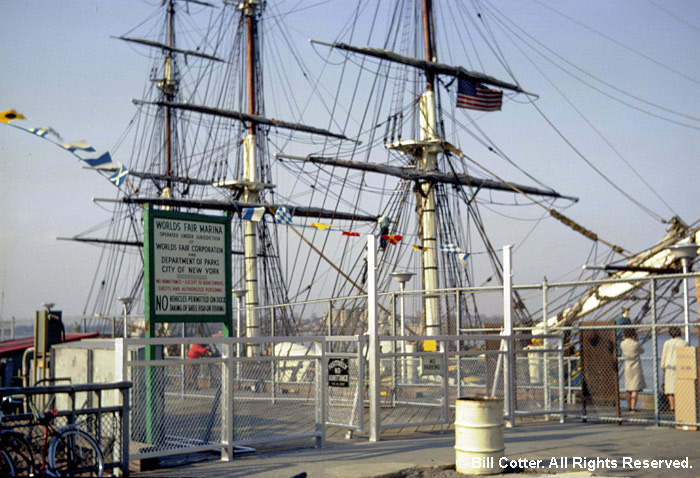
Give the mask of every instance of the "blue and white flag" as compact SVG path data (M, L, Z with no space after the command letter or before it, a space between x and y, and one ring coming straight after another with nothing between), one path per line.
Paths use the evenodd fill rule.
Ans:
M26 129L31 133L41 137L44 138L49 134L53 135L60 140L61 138L59 133L52 128L50 127L43 127L41 128L30 128Z
M292 222L292 216L288 208L282 206L278 207L275 213L275 219L276 223L286 225L290 225Z
M440 245L440 250L441 252L458 254L462 252L461 248L458 246L452 243L448 242L445 242Z
M459 252L458 257L462 266L465 267L466 267L466 259L471 255L468 253L460 253Z
M256 207L254 208L245 208L242 213L241 219L255 222L259 222L263 216L265 211L265 207Z
M114 183L117 187L120 187L126 179L128 175L129 171L126 167L122 165L119 169L114 175L110 176L109 180Z
M59 145L64 148L73 153L78 150L89 152L95 152L95 149L84 140L80 140L72 143L63 143Z
M109 152L106 152L97 158L81 159L91 167L97 169L110 169L116 167L112 160L111 156Z

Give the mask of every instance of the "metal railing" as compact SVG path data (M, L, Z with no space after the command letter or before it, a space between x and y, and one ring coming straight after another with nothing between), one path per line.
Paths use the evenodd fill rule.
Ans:
M0 388L0 400L5 397L11 397L16 400L17 409L10 413L3 414L3 427L18 430L28 437L41 438L36 436L41 427L35 423L34 416L30 411L28 401L32 400L39 410L58 409L56 428L68 425L76 425L93 436L100 447L104 457L105 469L119 468L124 475L129 474L129 420L123 418L129 416L129 410L131 382L124 382L28 387ZM90 395L95 398L84 403L80 395ZM58 408L56 404L67 401L60 398L66 398L70 406ZM88 405L81 408L75 407L78 402Z
M294 439L314 439L318 447L324 445L327 412L326 366L326 337L267 337L254 339L217 337L207 338L118 339L118 354L121 361L119 374L134 381L133 401L139 401L139 407L131 415L131 456L136 459L174 454L184 451L220 451L223 459L230 459L238 446ZM135 359L126 352L133 347L188 347L195 343L221 347L221 356L196 359L166 357L156 360ZM268 355L255 356L236 355L239 345L259 345ZM346 340L360 341L357 337L350 337Z
M518 418L537 416L651 424L698 426L695 420L679 421L664 407L660 370L660 338L670 325L683 326L678 319L689 304L682 304L676 285L683 279L700 277L698 273L596 281L584 281L512 286L520 319L525 317L546 326L515 327L513 335L497 335L504 316L503 287L464 288L423 291L388 292L376 294L378 309L375 332L365 330L368 314L367 296L353 296L256 307L267 322L268 337L128 339L120 342L117 378L134 380L130 434L131 454L136 457L154 456L188 450L221 450L224 457L230 457L236 446L309 437L322 446L327 425L378 437L382 430L403 426L446 425L452 422L454 398L467 394L504 396L506 419L513 425ZM617 375L606 373L609 386L617 385L617 394L601 406L582 374L581 333L587 330L608 331L634 327L650 346L642 357L647 381L643 393L645 413L627 414L619 408L624 399L624 362L617 358ZM584 326L554 325L554 311L574 302L591 286L634 283L633 294L607 300L583 319ZM442 296L441 319L458 333L435 336L417 336L405 325L420 314L425 295ZM279 321L287 313L299 318L309 306L327 310L325 336L280 336ZM348 359L348 387L333 387L328 384L328 359ZM178 357L164 356L154 362L131 356L127 350L131 348L179 347ZM594 325L612 320L621 301L633 305L635 324L623 327ZM184 348L194 343L205 343L221 347L220 356L188 361ZM362 319L362 335L339 335L357 318ZM256 343L266 354L249 358L243 348ZM495 328L468 326L477 317L481 323L495 322ZM409 307L399 315L399 299L408 298ZM309 348L300 353L284 344L303 344ZM533 338L546 340L541 346L528 346ZM233 308L234 317L250 308ZM373 333L377 348L370 345ZM430 340L438 346L425 347Z
M119 339L118 353L122 370L116 374L130 379L134 384L130 422L130 457L138 459L188 452L217 450L225 460L231 458L239 447L285 440L314 439L316 446L324 446L326 426L338 427L353 432L379 435L384 430L408 426L449 425L454 419L454 399L466 395L506 396L511 404L505 415L513 423L517 417L540 415L564 415L563 349L561 336L547 335L548 348L522 352L521 365L508 365L507 343L533 338L529 335L468 334L457 336L379 336L379 382L373 382L369 369L371 354L367 336L231 338L191 338ZM155 360L143 360L125 351L139 347L188 347L197 342L222 349L221 356L196 359L165 357ZM541 377L552 375L552 379L508 383L505 373L514 374L521 367ZM267 355L255 356L236 355L240 344L244 348L255 343ZM346 378L330 380L328 368L340 360ZM494 350L476 350L467 345L476 341L488 341L498 344ZM380 404L376 424L369 419L375 412L373 402ZM433 340L439 345L432 351L421 345Z

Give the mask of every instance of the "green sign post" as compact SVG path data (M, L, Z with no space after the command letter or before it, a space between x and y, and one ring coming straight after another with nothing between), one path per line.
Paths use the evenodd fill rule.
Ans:
M230 337L232 330L231 259L231 239L230 218L157 210L146 204L144 218L144 272L146 337L155 337L158 323L223 323L223 336ZM162 419L164 403L163 380L157 380L156 367L148 366L146 370L146 442L156 443L162 435ZM148 346L145 355L146 360L154 360L156 356L155 346Z

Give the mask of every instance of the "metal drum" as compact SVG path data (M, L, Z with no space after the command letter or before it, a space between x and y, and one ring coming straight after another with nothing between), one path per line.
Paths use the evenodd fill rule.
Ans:
M455 432L456 471L465 474L483 475L500 473L504 470L499 464L500 458L504 456L503 417L503 398L473 397L475 398L460 398L456 400Z

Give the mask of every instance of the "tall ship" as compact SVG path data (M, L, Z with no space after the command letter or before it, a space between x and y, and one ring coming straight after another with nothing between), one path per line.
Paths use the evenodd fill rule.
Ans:
M426 335L452 334L490 322L494 311L467 297L429 292L503 284L501 245L491 240L489 216L507 208L516 220L524 208L540 220L557 221L602 249L594 256L619 267L608 271L614 277L682 269L667 247L679 242L696 241L697 227L676 217L667 220L667 236L649 249L637 254L607 240L565 214L565 210L579 199L537 180L488 138L479 121L517 103L538 103L538 93L519 83L506 64L499 75L470 66L480 63L469 55L470 36L489 31L471 22L482 18L477 5L427 0L412 2L362 2L342 8L349 16L341 32L328 32L320 19L308 44L291 43L290 27L283 21L288 8L304 9L314 22L314 7L259 0L208 2L196 0L164 0L150 19L116 39L153 59L146 90L132 101L137 111L118 149L110 152L114 163L96 166L108 178L119 174L117 197L100 199L112 209L107 228L76 235L71 239L98 245L104 249L84 314L97 318L119 315L118 296L133 297L126 314L142 315L144 282L143 229L144 208L231 216L233 288L245 292L245 335L291 335L331 331L338 334L361 334L366 327L360 297L367 292L366 234L378 236L378 289L392 290L395 272L412 272L411 288L427 291L415 305L411 333ZM585 315L634 296L632 287L586 308L562 300L560 310L550 310L552 324L569 325ZM539 321L543 312L516 295L514 311L517 323ZM262 307L337 297L350 297L341 303L278 308L273 314ZM517 173L514 178L489 165L494 158ZM597 291L582 291L583 295L601 296Z

